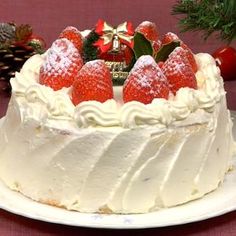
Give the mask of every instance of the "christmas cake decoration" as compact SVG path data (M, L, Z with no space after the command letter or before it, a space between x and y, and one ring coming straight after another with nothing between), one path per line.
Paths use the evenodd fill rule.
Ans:
M109 68L111 72L113 79L113 85L122 85L127 77L130 70L134 63L134 57L133 48L134 42L133 40L134 32L132 24L129 22L125 22L115 27L112 26L103 20L99 20L96 25L95 29L86 37L84 44L84 57L85 61L88 61L96 59L101 59L105 60L106 64Z
M50 87L54 90L59 90L63 88L71 88L71 98L74 106L84 101L92 100L103 102L109 99L113 98L113 85L123 85L123 100L125 103L131 101L139 101L145 104L149 103L155 98L163 98L168 99L169 91L175 95L180 88L185 87L196 89L197 85L195 74L197 67L192 51L182 41L175 33L166 33L161 39L154 23L147 21L143 22L133 31L131 22L125 22L115 27L113 27L103 20L99 20L95 27L87 36L72 26L68 26L60 33L58 38L49 49L45 60L40 69L39 82L44 85Z
M19 71L26 60L33 55L37 53L44 53L46 46L45 41L39 36L34 34L31 26L27 24L16 25L15 23L0 23L0 86L1 91L11 92L11 87L9 82L10 78L14 77L15 71Z
M138 25L134 31L131 22L125 22L115 27L111 26L105 20L99 20L94 28L84 40L82 53L84 61L87 62L92 60L101 59L105 60L107 66L109 67L112 74L113 81L113 85L123 85L125 80L128 76L128 74L134 65L138 58L144 55L149 55L153 57L157 63L166 60L168 56L174 49L180 45L180 39L173 40L164 44L161 42L158 31L155 24L153 22L145 21Z
M106 22L102 20L99 20L96 26L95 31L100 37L94 45L99 47L99 48L102 54L110 50L114 50L116 53L119 49L120 43L124 44L130 47L131 48L133 48L133 37L134 33L132 25L130 22L125 22L119 25L115 28L114 28ZM115 43L112 42L116 41L115 42Z

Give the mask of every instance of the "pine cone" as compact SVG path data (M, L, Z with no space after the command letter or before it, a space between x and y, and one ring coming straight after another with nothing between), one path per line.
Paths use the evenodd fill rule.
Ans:
M32 27L27 24L18 26L14 24L10 23L0 23L0 92L3 91L10 92L11 90L10 82L9 82L11 78L15 76L15 72L20 70L26 60L33 55L37 53L43 53L45 49L46 45L44 43L43 39L38 38L38 44L32 40L36 40L32 35Z
M30 57L35 54L35 52L32 47L26 47L23 45L16 45L12 44L9 48L5 49L0 49L0 59L1 57L0 64L0 79L1 81L5 81L4 86L0 89L7 91L11 91L10 83L9 82L12 77L14 77L16 71L20 71L21 68L26 60Z
M4 44L8 41L10 41L14 40L15 36L15 26L13 24L9 23L0 23L0 44Z

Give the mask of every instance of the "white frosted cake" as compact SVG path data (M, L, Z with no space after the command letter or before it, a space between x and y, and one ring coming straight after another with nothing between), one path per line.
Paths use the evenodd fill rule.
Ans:
M78 60L76 70L80 70L78 78L70 85L60 89L51 87L44 83L42 77L43 71L57 61L58 49L54 44L45 54L32 56L11 81L12 87L12 95L6 115L2 120L0 135L0 179L9 187L36 201L81 212L124 213L144 213L185 203L197 199L214 190L222 183L231 163L233 149L232 124L229 111L226 106L225 92L219 70L210 54L201 53L194 55L198 71L194 73L196 80L196 87L182 87L175 91L171 90L171 82L165 81L165 63L159 67L150 56L141 56L137 61L123 86L112 87L112 92L108 88L109 82L105 84L106 89L102 90L93 85L104 101L93 97L89 100L75 97L87 91L87 87L80 91L81 84L74 85L86 79L86 87L90 76L95 81L94 75L101 76L99 66L103 67L103 61L99 60L88 62L84 65ZM159 93L149 101L141 101L138 97L144 90L148 95L157 93L149 89L152 82L149 78L153 77L153 70L160 78L156 86ZM128 87L136 78L135 86L140 86L137 95ZM69 63L66 59L62 64L55 68L59 71ZM143 67L152 68L151 71L138 73ZM62 39L68 48L73 46L69 40ZM89 71L90 75L84 76ZM70 51L75 52L74 47ZM55 60L49 60L50 56ZM104 68L102 72L107 73Z

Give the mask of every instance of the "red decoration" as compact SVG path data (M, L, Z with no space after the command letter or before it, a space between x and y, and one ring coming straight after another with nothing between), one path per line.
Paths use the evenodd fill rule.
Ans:
M232 80L236 79L236 51L234 48L227 46L225 47L220 48L217 50L212 54L215 59L216 59L216 62L219 67L221 71L221 74L223 78L226 82L228 80Z
M119 25L115 28L108 24L104 21L100 19L97 23L95 31L100 37L95 43L94 45L98 47L100 50L101 54L106 52L110 50L112 47L114 36L117 36L122 45L123 44L124 44L131 48L133 48L133 43L134 45L133 39L134 31L131 23L129 22L125 22Z

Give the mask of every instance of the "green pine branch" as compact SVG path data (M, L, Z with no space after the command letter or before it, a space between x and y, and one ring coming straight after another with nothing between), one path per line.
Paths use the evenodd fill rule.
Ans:
M220 39L226 41L230 42L236 39L236 0L178 0L176 4L173 6L172 13L174 15L182 15L182 17L179 21L179 24L181 32L194 31L202 31L205 41L212 33L217 32Z
M83 58L85 62L86 62L97 59L98 57L98 51L97 47L93 45L99 38L99 36L93 29L88 36L86 38L83 44Z

